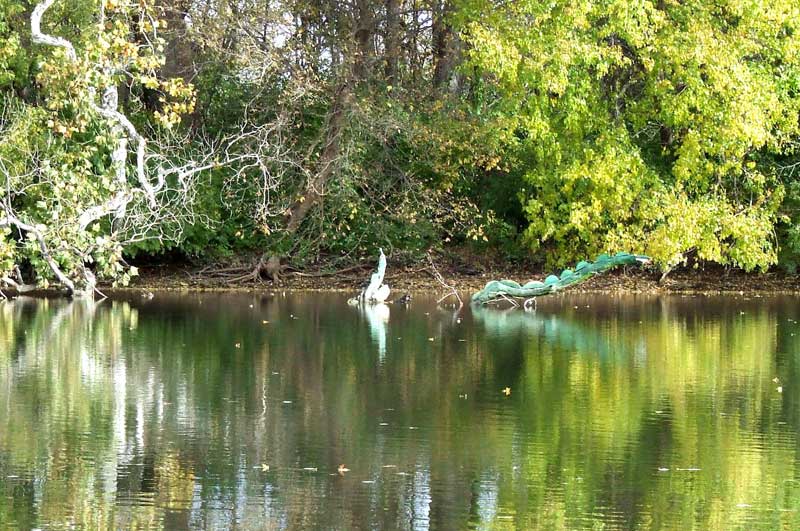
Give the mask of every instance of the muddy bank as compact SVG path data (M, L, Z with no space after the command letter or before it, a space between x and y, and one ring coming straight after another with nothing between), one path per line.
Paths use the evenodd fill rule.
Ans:
M364 263L337 271L323 270L285 271L279 284L263 277L254 280L251 274L242 279L241 271L248 272L247 266L223 265L198 267L183 263L170 262L166 264L138 264L139 273L128 287L115 287L101 282L98 287L105 294L146 291L233 291L310 290L340 291L357 294L368 279L375 264ZM597 275L581 284L568 288L569 292L586 293L705 294L800 294L800 276L779 271L764 273L747 273L740 270L717 267L702 269L689 268L675 271L662 281L660 271L653 267L631 267L620 268ZM392 299L406 292L426 292L436 295L452 291L437 278L435 270L441 275L441 279L464 295L480 290L491 280L510 279L522 283L532 280L542 280L555 271L544 271L539 268L492 263L477 259L473 261L460 257L453 261L439 260L434 264L435 271L427 261L406 265L389 264L385 280L392 288ZM33 296L64 296L63 290L49 288L26 293ZM3 294L14 295L14 290L4 290Z
M800 294L800 276L777 272L763 274L721 269L675 271L662 281L660 271L648 268L627 267L604 273L569 289L576 292L691 293L763 293ZM154 290L268 290L272 289L358 291L370 276L370 266L351 268L340 273L325 271L287 272L278 285L267 279L240 281L214 276L208 268L201 269L171 266L140 267L140 275L131 284L131 288ZM529 280L542 279L550 273L522 267L516 268L487 268L480 271L464 271L464 267L436 266L446 283L465 293L480 290L490 280L507 278L523 283ZM394 267L390 264L385 278L395 294L407 291L447 292L446 288L438 281L428 265Z

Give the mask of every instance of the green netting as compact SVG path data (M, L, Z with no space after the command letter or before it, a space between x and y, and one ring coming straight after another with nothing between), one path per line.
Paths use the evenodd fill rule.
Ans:
M565 269L560 276L550 275L543 281L532 281L523 285L511 280L500 280L490 281L483 289L472 296L472 302L485 304L502 296L524 298L531 298L551 294L584 281L594 275L621 265L633 265L649 262L649 257L622 252L612 256L602 254L598 256L594 262L582 261L577 264L574 269Z

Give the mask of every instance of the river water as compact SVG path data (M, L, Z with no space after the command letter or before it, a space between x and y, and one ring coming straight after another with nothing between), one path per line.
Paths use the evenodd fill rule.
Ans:
M24 299L0 303L0 529L703 529L800 529L800 299L788 297L562 296L543 299L535 313L481 308L444 309L422 296L403 306L350 307L342 294L268 294L158 295L95 303Z

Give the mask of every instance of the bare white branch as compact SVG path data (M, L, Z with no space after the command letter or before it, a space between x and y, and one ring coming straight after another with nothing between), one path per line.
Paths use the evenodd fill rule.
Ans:
M41 31L41 21L46 11L54 4L55 0L44 0L35 7L31 15L31 30L33 42L52 46L64 48L66 52L67 57L73 62L77 61L77 57L75 49L71 42L63 38L46 34Z
M0 227L15 226L21 230L34 235L39 245L42 257L46 261L58 280L63 285L72 293L76 292L74 282L65 275L58 264L52 256L40 229L32 225L25 223L14 215L7 211L5 216L0 219Z

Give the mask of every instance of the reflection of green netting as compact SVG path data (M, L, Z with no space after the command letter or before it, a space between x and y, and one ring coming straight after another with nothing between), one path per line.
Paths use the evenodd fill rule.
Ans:
M562 272L560 276L550 275L543 281L532 281L522 285L514 281L508 280L491 281L480 291L473 295L472 302L485 304L501 296L525 298L537 297L550 294L579 283L603 271L622 265L631 265L648 262L649 258L645 256L621 252L613 256L603 254L598 256L595 262L580 261L573 270L567 269Z
M524 333L543 338L545 343L558 346L579 355L590 355L605 359L612 356L617 357L629 355L629 346L621 341L614 341L595 326L591 326L577 319L555 314L548 314L545 318L531 312L510 312L486 306L475 306L471 312L476 323L481 323L486 331L492 334L509 336L513 334Z

